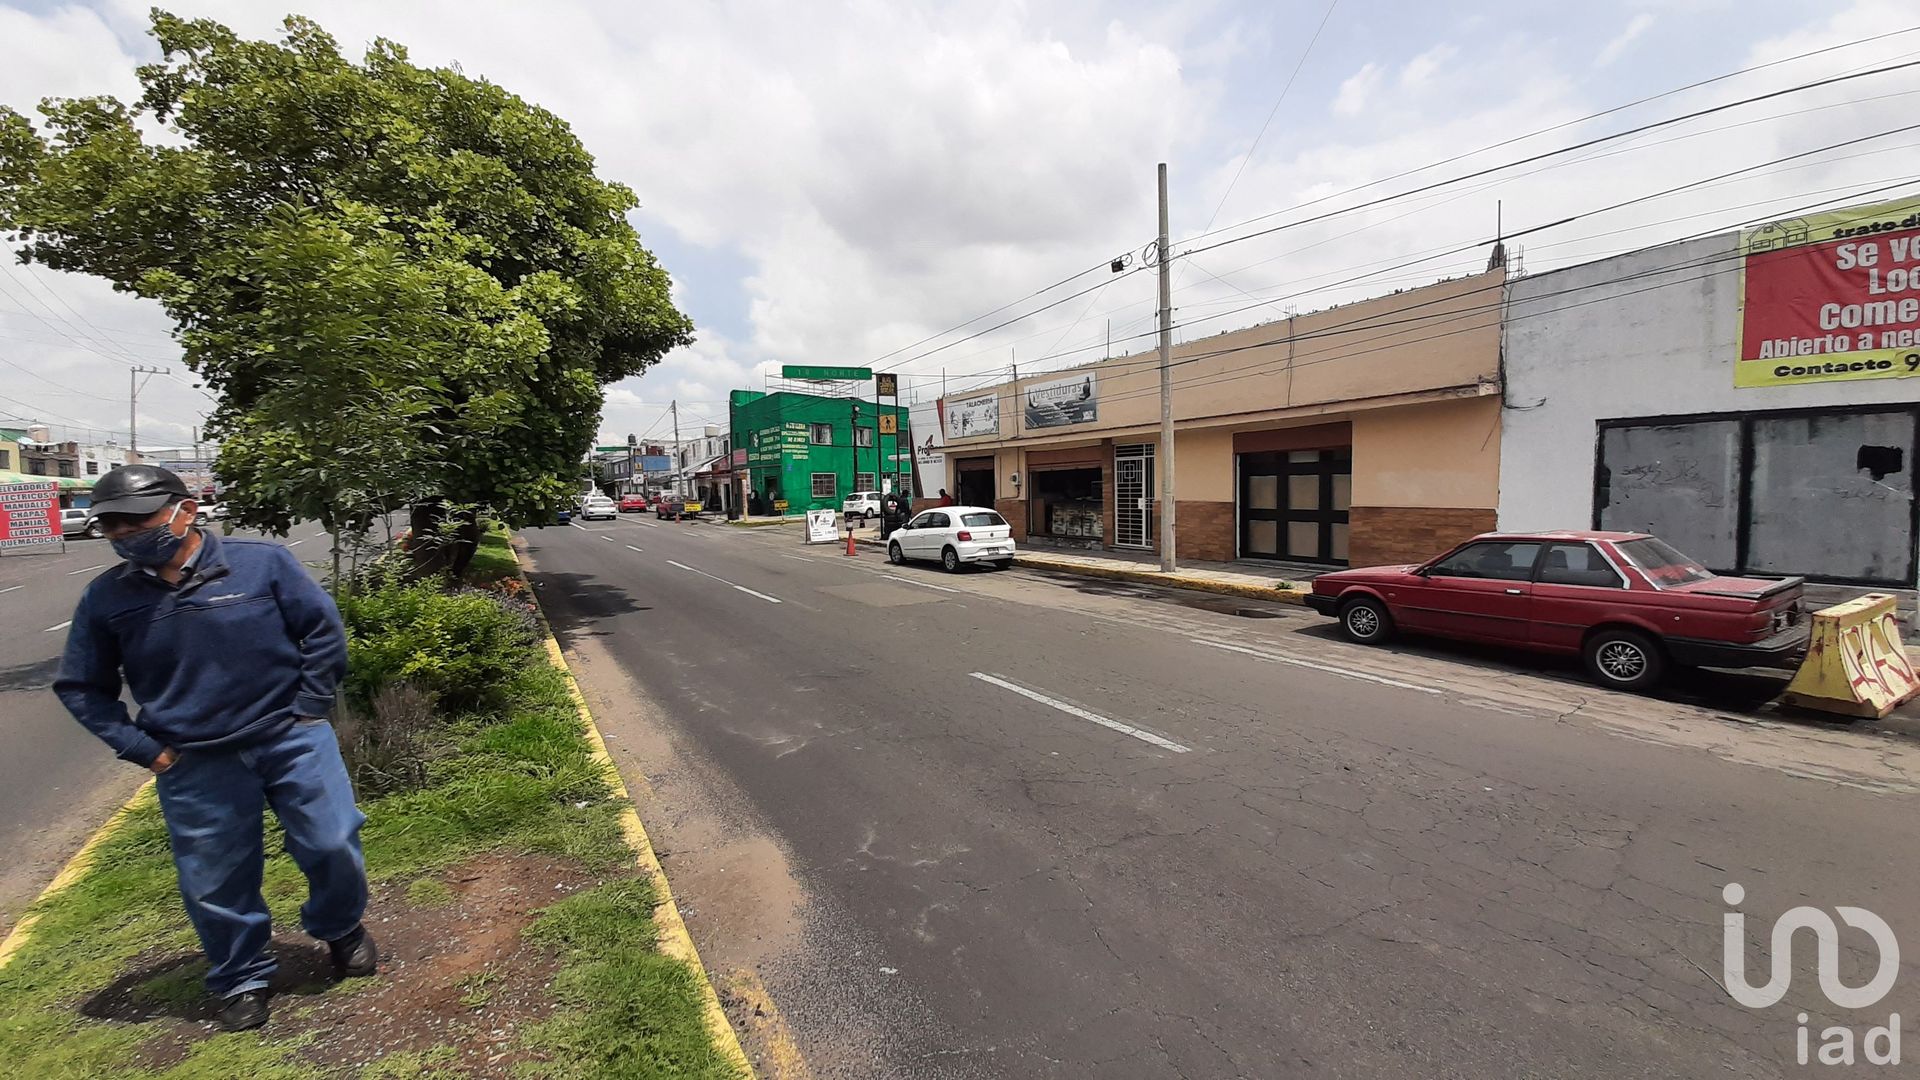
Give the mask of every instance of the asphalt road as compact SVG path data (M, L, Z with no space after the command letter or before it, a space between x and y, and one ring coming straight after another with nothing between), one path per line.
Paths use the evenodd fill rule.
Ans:
M87 582L118 560L104 540L69 540L64 552L0 556L0 732L4 732L4 751L0 753L0 847L8 856L0 861L0 935L5 931L92 831L145 780L147 773L122 761L72 719L50 690L65 642L67 623ZM327 548L314 526L298 527L287 539L304 559L322 559Z
M625 519L526 532L537 587L630 777L709 966L758 975L816 1075L877 1077L1794 1076L1795 1014L1861 1026L1912 1012L1917 972L1903 965L1891 998L1856 1015L1826 1002L1805 940L1784 1002L1765 1010L1742 1008L1722 988L1722 886L1743 884L1753 982L1764 981L1772 919L1793 905L1861 905L1882 915L1912 948L1920 921L1915 742L1875 732L1792 723L1591 689L1564 669L1426 645L1367 651L1336 640L1311 613L1012 572L953 575L801 546L795 533ZM1865 936L1849 930L1839 956L1842 977L1857 986L1875 969Z

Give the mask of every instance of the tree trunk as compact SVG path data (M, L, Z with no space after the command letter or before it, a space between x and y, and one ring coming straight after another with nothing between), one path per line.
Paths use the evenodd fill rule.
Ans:
M471 562L476 551L480 533L477 515L469 510L451 511L445 503L437 500L413 504L410 513L412 573L417 577L441 573L462 574Z

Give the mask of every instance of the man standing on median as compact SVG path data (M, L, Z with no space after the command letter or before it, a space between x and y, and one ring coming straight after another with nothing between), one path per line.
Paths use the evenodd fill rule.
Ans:
M112 469L94 487L92 511L123 563L91 581L76 609L54 690L74 716L125 760L153 770L185 907L210 964L206 986L220 1002L219 1023L229 1031L259 1027L268 1017L268 986L277 964L266 952L272 928L262 890L264 806L272 806L285 831L285 848L308 879L310 892L300 916L305 932L327 944L337 976L373 975L377 949L361 923L369 896L358 832L363 822L328 714L348 660L344 629L336 606L286 547L270 542L224 538L193 526L199 507L178 475L155 465L129 465ZM123 679L140 711L132 717L120 699Z

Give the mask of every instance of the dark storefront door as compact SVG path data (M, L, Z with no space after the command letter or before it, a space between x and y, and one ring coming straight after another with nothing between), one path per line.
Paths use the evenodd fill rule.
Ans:
M1352 458L1350 448L1251 453L1239 455L1240 552L1243 557L1344 564L1347 557Z
M980 459L962 459L956 462L957 480L957 490L950 493L959 504L989 507L995 506L995 492L993 458Z

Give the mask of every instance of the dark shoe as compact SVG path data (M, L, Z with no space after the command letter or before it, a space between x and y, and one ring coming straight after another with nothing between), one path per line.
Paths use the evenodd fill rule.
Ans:
M329 952L336 975L343 978L369 976L375 974L377 967L377 949L374 941L362 925L346 936L328 943Z
M217 1018L219 1025L224 1031L235 1032L258 1028L267 1021L269 1014L269 992L263 988L243 992L225 998Z

